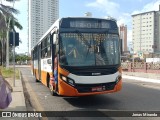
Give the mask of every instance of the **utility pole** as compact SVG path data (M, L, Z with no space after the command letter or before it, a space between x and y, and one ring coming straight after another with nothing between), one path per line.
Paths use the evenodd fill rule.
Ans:
M13 29L13 66L14 72L13 83L14 88L15 86L15 33Z

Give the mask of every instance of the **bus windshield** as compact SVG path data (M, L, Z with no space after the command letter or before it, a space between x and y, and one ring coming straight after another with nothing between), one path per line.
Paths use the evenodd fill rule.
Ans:
M117 34L98 33L82 33L78 32L76 33L60 33L60 53L59 57L60 65L71 66L98 66L115 65L120 64L120 59L119 42L119 38Z

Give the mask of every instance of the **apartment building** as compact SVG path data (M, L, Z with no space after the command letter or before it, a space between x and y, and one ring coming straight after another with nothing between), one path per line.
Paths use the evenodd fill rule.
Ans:
M122 24L122 25L119 26L119 32L120 38L122 41L121 40L122 44L122 53L126 52L127 50L128 52L127 45L127 25Z
M148 11L150 12L146 12L138 14L132 15L132 31L133 49L136 54L137 53L151 54L160 53L160 21L160 11Z
M57 19L58 19L59 15L59 0L28 0L28 31L29 47L28 45L29 49L28 53L29 52L30 53L32 48L39 40L42 36Z

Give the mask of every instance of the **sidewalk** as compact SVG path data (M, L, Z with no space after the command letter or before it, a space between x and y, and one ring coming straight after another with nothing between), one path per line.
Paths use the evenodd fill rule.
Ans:
M160 83L160 74L153 73L149 73L137 72L122 72L122 76L123 78L136 80L148 82L156 83Z
M13 78L6 78L6 79L10 84L13 88L12 97L12 101L9 106L8 108L1 110L4 111L26 111L26 107L25 100L24 96L22 83L21 79L19 80L15 80L15 87L13 87Z

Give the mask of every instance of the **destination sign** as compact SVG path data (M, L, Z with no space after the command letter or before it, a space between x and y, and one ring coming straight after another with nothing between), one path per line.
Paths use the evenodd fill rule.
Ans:
M108 22L102 21L98 22L100 21L81 21L75 20L77 21L70 21L70 27L73 28L110 28L110 24Z
M114 21L102 19L98 19L86 18L63 18L61 22L60 23L60 27L63 28L103 28L108 29L117 28L116 22Z

